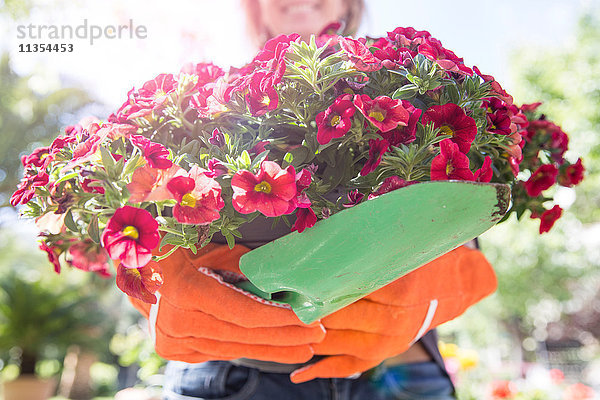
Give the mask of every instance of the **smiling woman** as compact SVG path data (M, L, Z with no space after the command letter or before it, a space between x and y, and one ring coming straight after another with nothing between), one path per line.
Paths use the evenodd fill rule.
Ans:
M255 40L257 46L262 46L268 39L278 35L293 32L299 33L304 40L308 40L311 34L319 33L329 24L334 21L339 21L343 23L343 33L347 35L355 33L360 25L364 8L364 0L288 0L284 1L276 0L242 0L242 4L246 12L249 37Z

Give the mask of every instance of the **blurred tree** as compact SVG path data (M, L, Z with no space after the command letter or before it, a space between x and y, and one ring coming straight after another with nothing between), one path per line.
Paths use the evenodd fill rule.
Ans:
M570 150L565 157L574 162L581 155L586 169L586 178L576 189L560 188L557 198L566 211L549 234L539 235L537 229L539 222L511 219L482 236L482 249L497 271L499 286L496 295L484 305L504 326L520 344L526 343L524 350L535 351L535 343L551 339L555 340L574 335L572 330L568 336L567 329L554 329L567 321L580 320L579 327L574 336L585 344L596 344L597 330L598 324L587 323L573 316L589 308L600 292L600 145L600 23L600 13L597 9L581 17L575 41L567 47L548 50L529 48L518 51L513 64L517 90L513 92L518 103L545 102L541 109L552 121L561 125L570 136ZM525 358L535 356L531 351Z
M61 118L77 111L90 102L88 95L82 90L69 88L65 88L41 94L32 89L31 77L18 75L11 69L9 56L5 54L0 57L0 117L0 207L7 205L11 194L15 189L22 173L20 155L31 152L35 147L47 144L58 134L59 130L64 127L64 122Z

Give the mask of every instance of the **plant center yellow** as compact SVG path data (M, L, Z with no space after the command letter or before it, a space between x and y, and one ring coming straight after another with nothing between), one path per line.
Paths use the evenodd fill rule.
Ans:
M124 228L122 232L124 236L126 236L136 240L139 238L139 233L136 227L132 226L128 226Z
M332 119L331 117L330 125L333 126L337 126L341 121L341 117L339 115L335 115Z
M194 208L196 204L196 199L189 193L188 193L183 196L180 202L180 205L186 207L190 207Z
M374 119L380 122L382 122L385 118L382 112L378 111L372 111L369 113L369 117Z
M445 135L454 136L454 132L452 128L450 126L446 125L443 126L439 128L442 134Z
M258 192L262 192L268 194L270 193L272 189L270 184L268 182L264 181L261 182L255 186L254 190Z

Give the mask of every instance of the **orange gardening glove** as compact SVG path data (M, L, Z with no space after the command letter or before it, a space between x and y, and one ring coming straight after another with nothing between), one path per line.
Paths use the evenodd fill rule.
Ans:
M284 363L299 363L308 361L313 355L311 344L323 340L326 331L319 322L309 325L303 324L292 311L290 307L264 300L229 283L244 278L239 269L239 258L250 249L237 244L231 251L226 245L208 244L194 255L188 250L180 249L160 262L164 283L157 293L157 304L151 305L130 297L133 305L150 320L150 329L155 339L156 353L166 359L190 362L247 358Z
M406 351L409 347L429 330L462 314L466 309L494 291L497 285L496 277L491 266L480 251L469 249L464 246L442 256L358 301L322 319L327 332L325 340L312 346L316 354L329 356L313 364L295 371L291 375L291 380L297 384L317 378L346 377L365 371L376 366L386 359Z

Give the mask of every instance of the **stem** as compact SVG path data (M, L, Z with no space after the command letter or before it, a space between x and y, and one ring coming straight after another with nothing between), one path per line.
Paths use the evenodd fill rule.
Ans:
M179 245L175 245L172 249L163 255L161 256L155 256L154 260L157 261L157 262L167 258L168 257L172 254L180 247Z
M178 231L174 230L170 228L164 227L159 227L159 230L164 232L173 234L177 236L184 237L185 237L185 235Z

